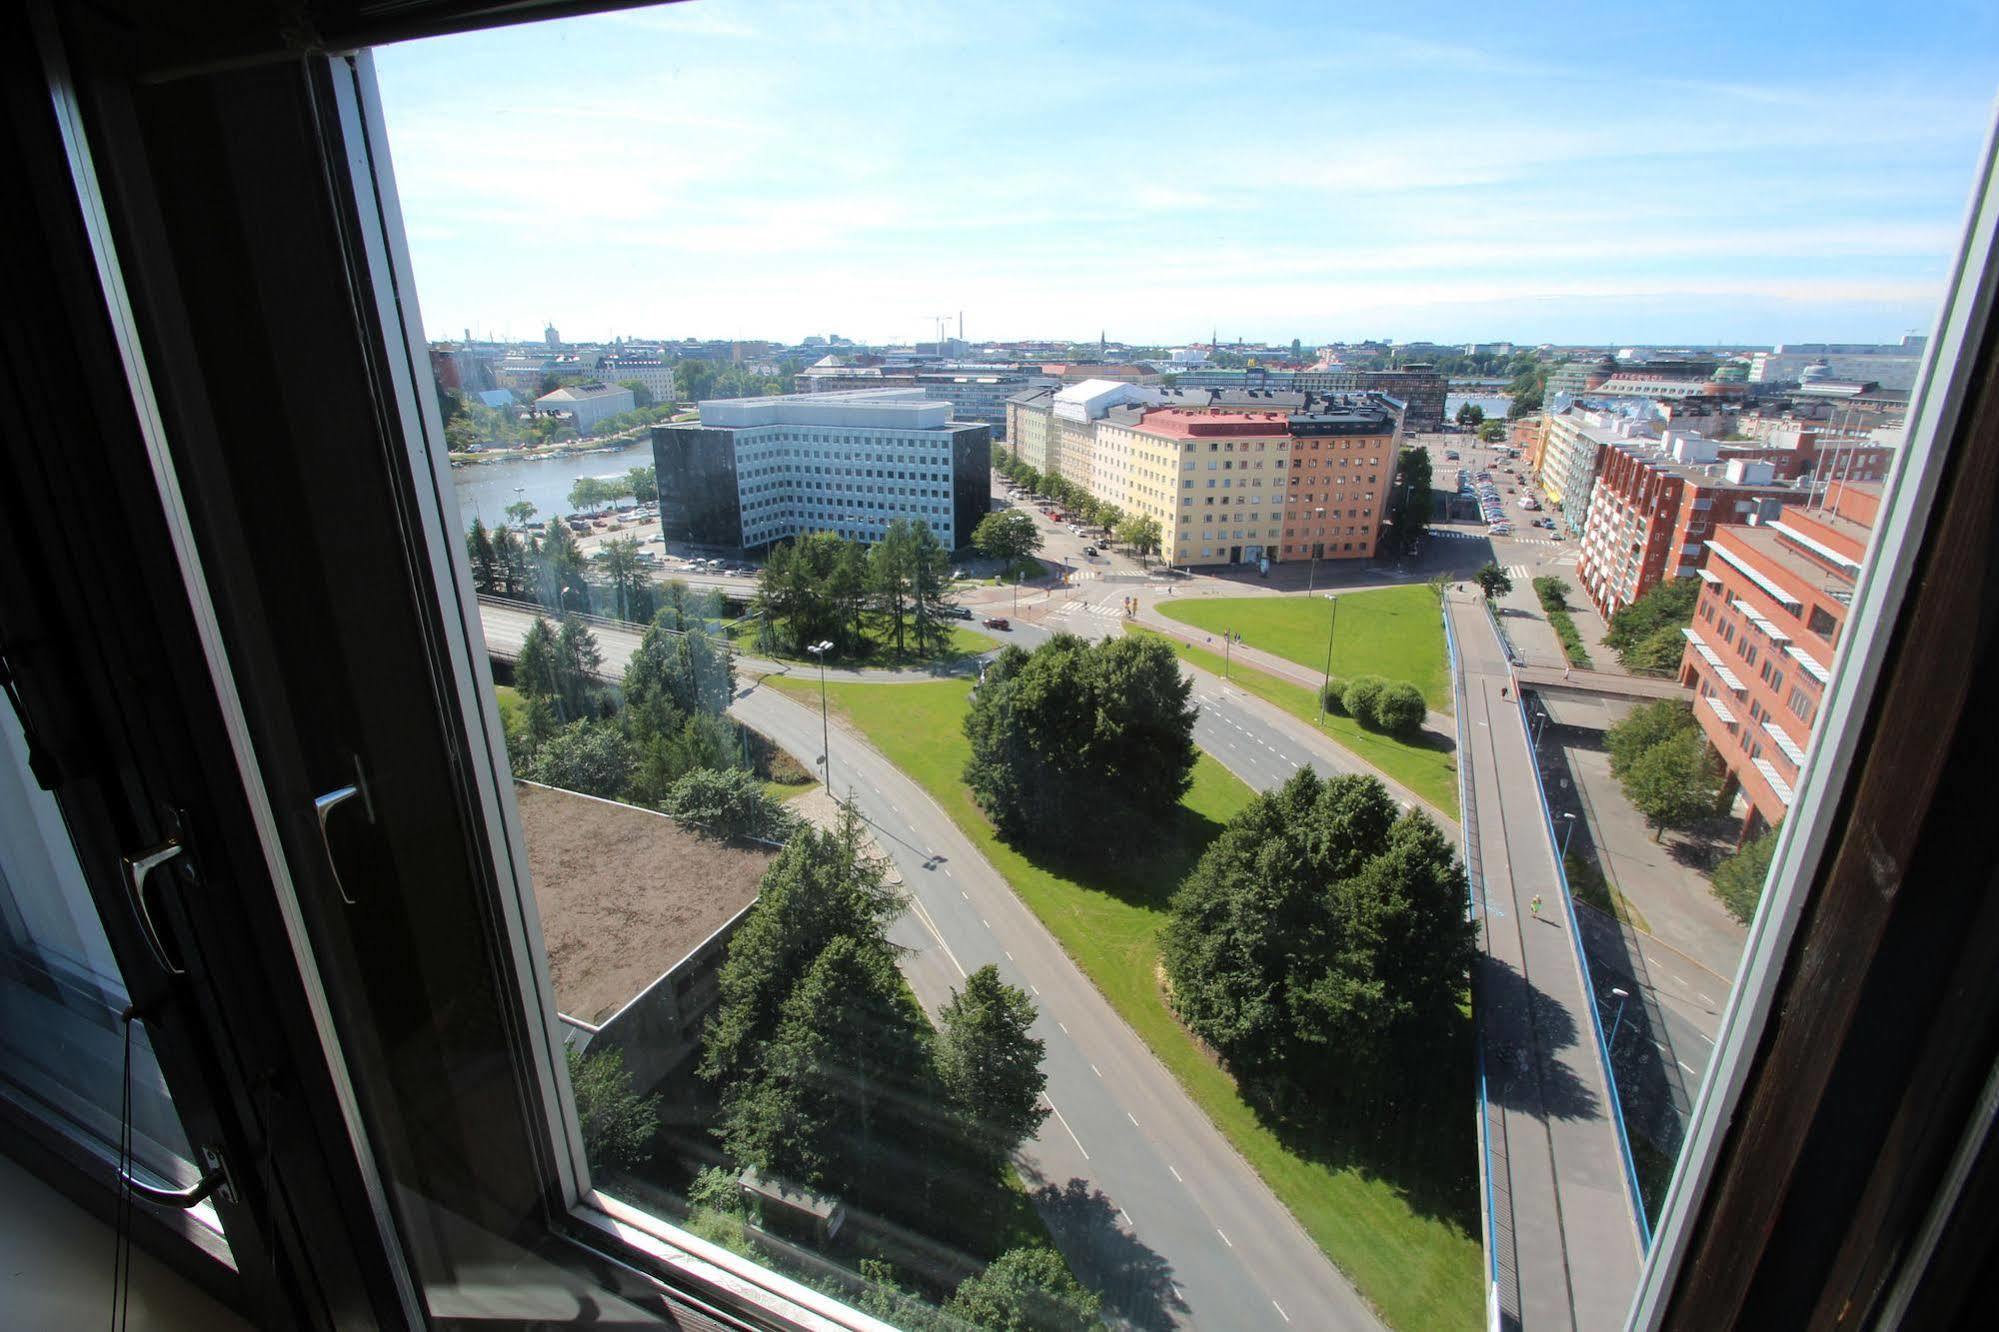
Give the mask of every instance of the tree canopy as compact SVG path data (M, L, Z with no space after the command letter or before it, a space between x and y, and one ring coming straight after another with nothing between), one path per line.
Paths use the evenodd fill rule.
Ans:
M1041 1068L1046 1045L1030 1031L1037 1014L1026 992L1002 981L995 965L987 964L971 973L942 1009L937 1068L946 1092L966 1110L974 1150L998 1168L1039 1129L1048 1112L1040 1102L1047 1078Z
M1656 584L1634 602L1611 615L1603 641L1617 651L1621 662L1631 671L1656 675L1676 675L1686 649L1681 629L1691 624L1702 583L1694 578L1671 578Z
M1143 839L1171 813L1190 785L1196 754L1192 731L1197 709L1170 645L1156 638L1117 638L1093 645L1071 635L1059 634L1030 653L1011 646L988 666L964 723L972 752L964 777L982 807L1008 838L1027 844L1070 846L1079 839L1107 847L1120 838ZM1110 817L1111 809L1132 817Z
M1510 592L1512 587L1511 578L1494 562L1489 562L1477 571L1475 578L1487 600Z
M1099 1297L1079 1285L1058 1253L1044 1247L1008 1249L981 1272L963 1280L944 1312L980 1328L1008 1332L1092 1332L1099 1327Z
M972 532L972 543L984 556L1011 564L1041 549L1043 540L1039 529L1028 514L1018 509L1006 509L987 514Z
M1432 465L1428 449L1404 447L1398 451L1398 472L1389 510L1389 540L1393 550L1406 554L1414 552L1418 540L1429 525L1432 509Z
M593 1171L608 1169L631 1170L643 1165L652 1155L652 1141L659 1127L659 1096L641 1096L634 1092L621 1049L614 1046L586 1053L571 1046L566 1052L574 1102L588 1162Z
M1715 812L1721 781L1721 768L1703 733L1697 729L1681 732L1645 750L1629 766L1623 777L1624 791L1655 832L1656 842L1668 827L1683 827Z
M1745 926L1751 922L1761 899L1773 857L1777 835L1774 828L1751 840L1717 866L1711 877L1713 891L1732 916Z
M1212 843L1178 893L1161 943L1174 1008L1240 1075L1282 1102L1322 1106L1391 1093L1398 1073L1413 1076L1463 1030L1462 1002L1474 949L1474 931L1465 914L1465 877L1449 842L1425 814L1402 814L1379 780L1364 775L1322 779L1307 768L1239 813Z

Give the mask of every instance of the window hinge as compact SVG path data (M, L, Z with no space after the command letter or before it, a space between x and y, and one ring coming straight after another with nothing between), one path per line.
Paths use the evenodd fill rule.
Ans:
M127 1169L120 1169L121 1180L135 1195L157 1205L178 1210L190 1210L212 1195L219 1195L224 1201L234 1204L238 1199L219 1148L209 1146L203 1148L201 1154L206 1171L194 1185L181 1189L164 1189L142 1182Z

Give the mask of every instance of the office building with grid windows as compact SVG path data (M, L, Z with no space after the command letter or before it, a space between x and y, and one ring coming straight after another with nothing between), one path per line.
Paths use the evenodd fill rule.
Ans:
M971 531L989 507L990 426L953 420L951 403L928 399L921 389L881 390L701 401L698 421L655 426L652 437L664 535L668 541L735 552L756 551L797 536L824 530L864 543L877 540L896 519L922 520L950 550L969 544Z

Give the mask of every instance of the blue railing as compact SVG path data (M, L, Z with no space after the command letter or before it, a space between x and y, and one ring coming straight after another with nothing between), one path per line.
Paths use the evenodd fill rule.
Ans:
M1517 676L1513 678L1514 702L1528 745L1536 789L1562 892L1561 899L1569 925L1569 932L1586 987L1590 1017L1602 1060L1619 1143L1643 1246L1649 1251L1651 1232L1625 1122L1609 1045L1602 1027L1592 972L1582 938L1560 845L1556 838L1551 808L1549 804Z

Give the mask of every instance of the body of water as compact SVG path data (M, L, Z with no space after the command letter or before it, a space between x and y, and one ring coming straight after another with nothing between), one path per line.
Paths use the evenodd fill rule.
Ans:
M549 458L466 465L452 468L461 516L461 528L468 531L476 517L489 528L507 521L506 507L521 498L537 506L536 523L570 512L567 495L576 482L585 477L621 476L633 468L653 463L651 443L638 440L616 450L556 456Z
M1497 418L1504 419L1511 402L1511 396L1503 394L1473 394L1449 393L1446 398L1445 419L1452 422L1461 405L1468 403L1479 407L1488 419Z

